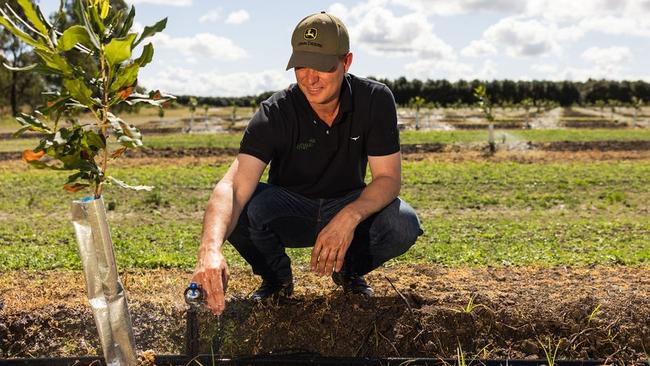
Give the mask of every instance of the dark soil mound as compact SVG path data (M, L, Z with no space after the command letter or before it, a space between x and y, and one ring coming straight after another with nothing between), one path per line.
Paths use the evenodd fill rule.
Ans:
M218 318L204 311L200 313L200 351L224 357L301 351L330 356L453 358L460 344L466 355L477 355L481 358L544 358L544 350L539 341L558 347L558 359L600 359L621 363L646 360L650 349L650 270L646 268L612 267L586 268L550 268L450 269L434 266L404 266L375 271L368 277L378 296L370 299L345 294L327 278L320 278L311 273L296 271L296 293L294 298L255 303L245 298L259 282L244 270L233 270L229 302L225 314ZM80 289L62 288L50 294L49 301L35 292L29 302L21 304L9 295L18 287L31 283L35 289L58 282L69 283L66 277L79 274L52 273L44 280L36 274L25 280L18 276L0 289L6 306L0 312L0 357L51 357L99 353L95 328L89 308L84 305ZM183 353L184 307L180 294L189 274L162 270L129 275L131 306L136 341L140 349L152 349L158 354ZM61 300L63 293L74 293L74 299Z

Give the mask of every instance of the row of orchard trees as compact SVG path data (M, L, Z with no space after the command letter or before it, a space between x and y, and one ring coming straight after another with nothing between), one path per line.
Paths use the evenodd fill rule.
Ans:
M545 103L557 104L561 106L582 105L594 105L601 100L608 105L615 103L622 105L630 105L636 101L650 101L650 84L642 81L589 80L585 82L559 81L523 81L503 80L483 81L475 80L469 81L461 80L454 82L443 80L430 80L422 81L417 79L409 80L402 77L395 80L378 79L392 89L397 105L410 105L416 96L423 98L424 102L444 107L450 107L466 105L474 105L477 101L474 92L479 85L484 85L494 104L503 106L512 105L519 105L528 100L535 106Z
M515 106L538 109L558 106L583 105L613 107L638 105L650 100L650 84L643 81L626 81L590 80L586 82L522 81L503 80L483 81L476 80L451 82L446 80L432 80L422 81L417 79L409 80L403 77L395 80L383 79L376 79L386 84L392 91L399 106L440 107L459 107L476 105L477 99L474 92L479 85L484 85L494 104L503 107ZM217 107L225 107L234 106L255 108L262 101L269 97L272 92L266 92L256 96L234 97L197 97L198 104ZM191 105L192 96L179 96L177 102L182 105Z

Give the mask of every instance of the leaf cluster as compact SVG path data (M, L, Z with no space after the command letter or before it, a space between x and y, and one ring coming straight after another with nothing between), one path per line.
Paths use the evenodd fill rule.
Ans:
M106 174L109 157L114 160L128 149L142 147L142 136L136 127L128 124L111 113L111 109L121 103L132 105L143 103L159 106L175 97L156 91L146 94L135 93L139 71L153 60L154 52L152 43L144 44L138 57L134 58L134 50L148 38L163 30L166 26L166 18L146 28L141 33L131 32L135 16L135 8L125 9L112 9L109 0L75 0L72 5L76 20L62 29L56 29L30 0L18 0L19 13L9 5L0 9L0 25L30 47L38 57L38 62L21 68L4 65L8 69L15 71L35 72L61 78L63 87L60 92L47 94L47 103L31 115L21 114L15 118L21 126L15 135L29 131L41 133L43 137L37 147L24 153L25 160L34 167L74 171L64 187L71 192L94 186L95 197L100 197L102 184L109 178ZM81 113L89 113L94 120L91 124L82 124L74 117ZM121 146L117 150L110 152L107 141L112 135ZM64 117L69 123L63 128L59 122ZM130 187L124 183L120 187Z

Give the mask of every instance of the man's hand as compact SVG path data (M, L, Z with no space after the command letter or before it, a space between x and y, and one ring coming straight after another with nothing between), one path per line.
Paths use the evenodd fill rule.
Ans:
M311 256L311 270L316 272L321 275L331 275L334 270L338 272L342 267L346 253L352 241L357 224L357 222L347 211L342 210L322 229L317 238Z
M201 258L193 275L192 280L201 286L205 292L207 303L207 307L216 315L220 315L225 309L225 292L227 288L229 277L230 276L227 263L223 255L219 250L214 252L206 253Z

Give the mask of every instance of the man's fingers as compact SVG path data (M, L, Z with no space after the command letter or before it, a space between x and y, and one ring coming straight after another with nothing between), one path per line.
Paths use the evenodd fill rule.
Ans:
M337 254L336 260L335 269L336 272L340 272L344 262L345 254L346 254L344 250L339 250Z
M336 260L338 256L338 254L337 253L341 250L334 250L330 251L326 261L325 268L325 275L331 275L336 264Z
M318 263L316 268L316 272L323 276L324 272L327 258L329 254L329 248L322 248L322 249L318 258Z
M223 287L223 283L222 279L223 271L218 270L213 272L206 276L206 283L204 288L207 292L207 297L208 307L211 311L217 315L220 315L223 311L225 307L225 300Z
M311 270L314 271L317 269L318 261L320 254L321 254L322 246L318 240L317 241L313 249L312 249L310 265Z

